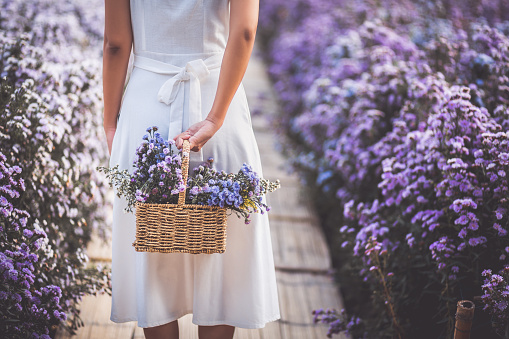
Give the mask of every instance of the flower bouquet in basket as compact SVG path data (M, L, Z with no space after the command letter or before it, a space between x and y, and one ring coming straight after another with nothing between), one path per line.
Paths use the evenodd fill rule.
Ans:
M226 225L227 211L235 213L249 223L251 213L263 213L270 210L263 200L264 195L280 187L279 181L273 182L261 178L245 163L236 174L217 171L211 167L213 159L194 169L194 174L188 177L189 155L189 141L185 141L181 154L174 152L174 140L163 140L155 125L147 129L148 134L143 137L143 141L137 149L133 165L135 169L132 174L127 170L119 170L118 165L112 168L98 167L98 170L105 172L111 186L116 188L118 196L126 199L127 203L126 212L132 212L135 207L136 221L136 239L133 245L137 251L173 253L224 253L226 244Z

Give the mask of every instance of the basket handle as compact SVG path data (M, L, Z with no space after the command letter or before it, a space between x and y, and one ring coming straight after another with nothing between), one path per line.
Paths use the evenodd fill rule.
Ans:
M178 204L179 205L184 205L186 196L187 185L188 173L189 166L190 150L190 143L187 139L183 141L182 155L182 159L181 168L183 181L186 188L185 190L179 193Z

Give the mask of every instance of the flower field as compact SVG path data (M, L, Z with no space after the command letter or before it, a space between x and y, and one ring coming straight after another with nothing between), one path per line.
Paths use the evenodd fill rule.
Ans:
M100 77L101 68L100 47L102 43L102 1L9 0L0 2L0 149L0 332L11 338L50 338L60 324L72 331L80 324L77 302L85 295L109 290L109 269L89 265L84 249L89 241L93 230L105 234L104 223L107 186L103 177L99 176L95 168L106 161L107 157L102 127L102 112Z
M330 336L345 331L355 338L452 338L457 300L468 299L477 303L471 338L509 338L509 2L502 0L377 0L262 0L258 35L283 111L274 123L291 166L311 190L331 249L346 308L342 310L308 310L316 322L328 323ZM107 162L102 120L101 86L102 0L5 0L0 3L0 243L0 333L8 333L9 338L50 338L61 325L72 331L80 325L78 302L85 295L109 291L109 269L90 264L84 251L93 231L106 237L107 183L95 168Z
M330 335L346 331L356 338L452 338L456 303L464 298L475 301L477 306L471 338L501 338L509 336L509 216L509 185L509 4L504 1L386 1L276 0L262 2L259 33L265 50L271 76L283 109L275 125L281 136L281 146L289 157L291 166L311 189L333 252L337 275L346 303L346 310L315 310L315 320L330 323Z

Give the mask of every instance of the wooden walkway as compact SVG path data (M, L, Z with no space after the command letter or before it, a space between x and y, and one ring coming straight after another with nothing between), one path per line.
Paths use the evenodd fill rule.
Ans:
M312 309L332 307L341 309L342 302L332 278L328 274L331 268L329 252L317 219L296 175L289 175L284 169L284 159L274 148L274 135L269 125L268 116L277 112L277 104L261 58L254 53L244 80L244 84L253 115L252 120L262 159L264 175L267 179L280 179L282 188L268 196L268 201L272 208L269 214L281 313L282 318L278 321L270 323L263 329L255 330L237 329L234 339L303 339L326 338L326 326L312 324ZM136 326L136 322L116 324L109 320L111 301L109 296L98 297L85 297L81 304L82 317L86 327L81 328L75 338L84 339L144 338L142 329ZM197 326L191 323L192 315L187 315L179 320L181 339L198 339ZM89 256L96 261L111 261L111 249L96 241L89 247ZM57 338L62 339L70 337L60 332Z

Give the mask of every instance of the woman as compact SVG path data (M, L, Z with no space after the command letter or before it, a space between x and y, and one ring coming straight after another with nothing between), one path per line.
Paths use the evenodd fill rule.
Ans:
M104 127L110 152L110 165L131 171L135 150L149 126L158 126L163 137L174 139L180 149L184 139L190 140L192 166L212 156L216 169L231 172L238 171L243 163L248 163L261 175L261 166L244 90L241 84L253 46L258 18L258 0L106 0L103 79L104 93ZM227 231L228 241L226 253L208 255L145 253L135 252L132 245L135 235L135 216L123 213L126 201L115 196L113 215L112 308L111 320L115 322L138 321L147 338L178 338L178 318L188 313L193 313L193 323L199 325L199 338L232 338L235 327L260 328L280 317L268 221L267 215L255 215L250 225L246 225L234 215L229 217ZM125 91L124 85L132 46L134 53L134 67Z

